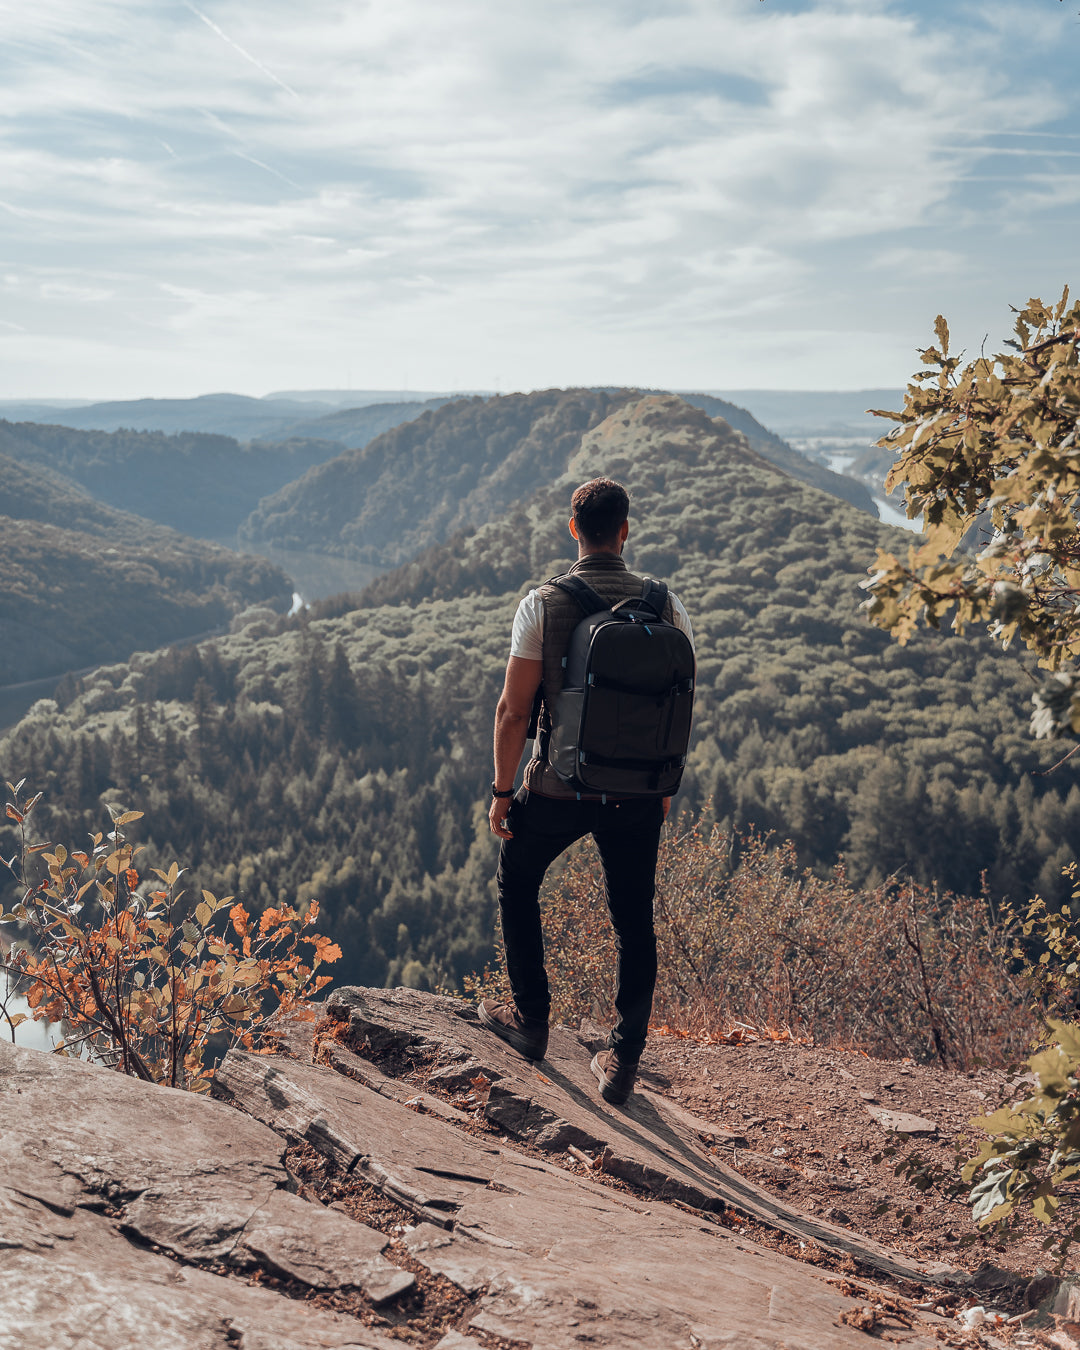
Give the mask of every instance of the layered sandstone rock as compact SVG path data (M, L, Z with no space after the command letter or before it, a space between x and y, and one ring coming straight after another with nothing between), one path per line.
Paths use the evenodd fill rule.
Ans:
M480 1027L468 1004L413 992L345 989L332 996L316 1038L309 1025L286 1028L278 1055L229 1054L217 1073L214 1100L154 1087L75 1061L0 1044L0 1350L134 1350L135 1346L275 1350L320 1346L390 1347L405 1338L421 1347L579 1346L840 1350L865 1345L855 1303L829 1273L753 1243L729 1224L734 1212L898 1280L945 1282L961 1272L926 1265L790 1209L751 1185L718 1158L719 1133L644 1087L620 1110L599 1101L589 1071L589 1039L556 1028L545 1063L530 1066ZM319 1201L289 1173L287 1149L314 1148L328 1174L385 1199L405 1216L391 1236ZM453 1296L453 1325L424 1314L420 1289L440 1275ZM889 1335L912 1348L933 1344L932 1330L898 1320ZM347 1313L318 1305L334 1292L348 1294Z

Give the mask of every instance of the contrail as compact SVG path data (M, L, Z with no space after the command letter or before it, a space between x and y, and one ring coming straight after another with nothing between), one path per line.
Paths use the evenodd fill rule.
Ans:
M956 153L956 152L1019 157L1051 157L1056 158L1069 157L1080 158L1080 151L1048 148L1015 148L995 146L985 144L973 146L939 146L938 149Z
M184 0L186 7L208 26L219 37L266 76L298 101L302 101L300 96L295 90L225 33L216 23L200 10L189 0Z
M250 155L235 149L232 153L236 156L258 167L275 176L298 191L304 191L303 187L272 166Z

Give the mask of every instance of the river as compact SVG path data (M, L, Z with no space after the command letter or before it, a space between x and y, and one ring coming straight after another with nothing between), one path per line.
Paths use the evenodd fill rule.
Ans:
M358 592L387 569L383 567L325 555L267 549L259 554L280 566L294 578L293 604L290 613L294 613L314 601L344 592ZM98 667L93 666L74 671L60 673L25 682L0 687L0 732L16 724L39 699L50 698L67 673L76 678L90 673ZM186 646L223 634L227 629L217 628L177 640L164 646Z
M922 530L922 517L913 520L908 518L905 511L899 508L885 498L879 486L876 491L874 484L864 479L855 481L865 481L870 490L881 522L918 533ZM830 437L827 444L833 448L823 455L830 470L844 475L858 456L857 451L865 448L865 440L838 441ZM850 445L856 445L856 450L851 450Z
M29 1016L30 1010L24 999L17 995L8 995L10 985L6 973L0 972L0 1002L4 1003L9 1017L21 1012L27 1015L28 1020L22 1023L15 1029L14 1038L16 1045L41 1050L50 1050L59 1038L60 1032L59 1026L45 1021L33 1021ZM0 1034L9 1042L12 1034L10 1025L0 1018Z

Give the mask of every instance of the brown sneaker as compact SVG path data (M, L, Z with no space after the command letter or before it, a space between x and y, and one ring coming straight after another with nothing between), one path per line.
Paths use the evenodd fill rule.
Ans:
M501 1003L488 999L480 1003L478 1009L479 1020L484 1026L506 1042L528 1060L538 1061L543 1059L546 1053L549 1033L548 1021L522 1016L513 1002Z
M598 1052L593 1058L590 1066L597 1079L603 1099L614 1105L623 1105L631 1094L637 1076L638 1064L627 1064L620 1061L613 1050L609 1050Z

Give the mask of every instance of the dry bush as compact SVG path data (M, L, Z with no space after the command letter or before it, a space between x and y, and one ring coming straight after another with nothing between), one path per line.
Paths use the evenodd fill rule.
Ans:
M668 835L661 843L655 908L660 967L652 1025L705 1038L739 1039L740 1028L760 1034L804 1037L820 1044L856 1048L881 1057L935 1058L952 1067L1011 1062L1025 1050L1035 1029L1019 980L1009 971L1006 925L997 919L987 896L959 896L893 879L871 890L854 890L839 867L826 879L798 868L793 847L754 835L741 840L698 821ZM614 1003L615 945L604 902L602 874L593 848L587 844L572 850L562 871L547 882L541 897L554 1018L573 1024L586 1015L609 1022Z
M318 968L341 957L340 949L325 936L303 932L318 918L317 902L303 916L290 907L266 910L256 921L231 896L220 900L207 891L186 901L178 865L142 874L135 862L140 849L128 842L123 831L141 812L110 812L111 831L93 836L91 852L71 851L59 844L31 843L29 821L43 794L24 799L22 782L10 785L6 814L19 829L20 849L2 864L18 882L18 901L0 921L19 941L0 951L0 976L7 976L7 992L0 986L0 1019L12 1036L28 1014L7 1012L10 995L24 995L32 1019L61 1024L64 1036L54 1052L79 1055L147 1081L204 1092L209 1089L214 1057L235 1044L254 1051L270 1030L273 1018L288 1013L312 1017L306 1005L331 979Z

